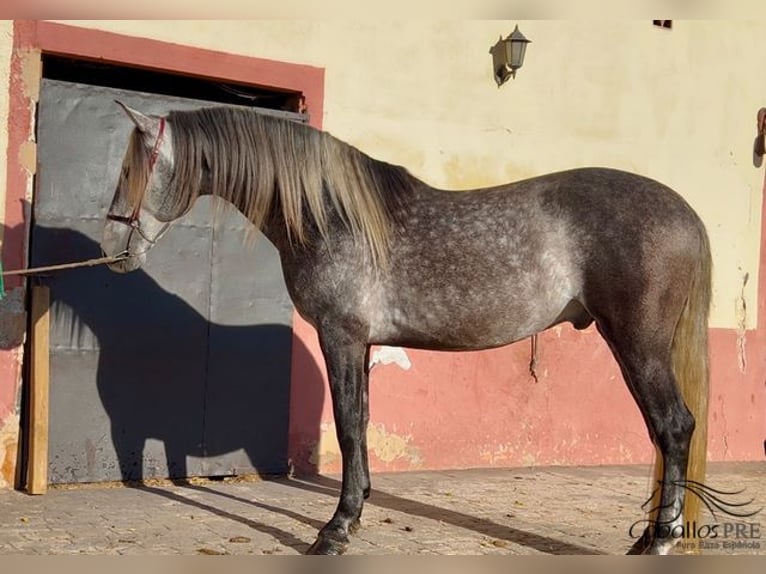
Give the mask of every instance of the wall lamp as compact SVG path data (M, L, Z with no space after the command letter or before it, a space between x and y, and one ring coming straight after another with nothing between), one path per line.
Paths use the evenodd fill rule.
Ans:
M497 43L489 49L493 59L493 65L494 77L498 87L505 83L511 77L515 78L516 72L523 65L527 44L531 42L519 31L518 24L515 28L504 40L501 36Z

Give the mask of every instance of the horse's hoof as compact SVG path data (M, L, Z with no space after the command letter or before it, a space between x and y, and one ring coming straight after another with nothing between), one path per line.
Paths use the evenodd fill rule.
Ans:
M320 535L317 539L306 552L307 555L341 555L345 553L349 545L348 540L343 541L330 538L329 537Z
M638 539L636 539L634 543L628 551L626 555L638 555L645 554L652 544L652 537L647 528Z
M626 554L629 555L663 555L668 554L670 549L672 549L672 545L663 545L656 543L642 544L635 543Z

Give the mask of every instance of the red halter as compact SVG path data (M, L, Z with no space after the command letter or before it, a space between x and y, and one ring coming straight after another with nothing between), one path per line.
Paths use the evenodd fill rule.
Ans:
M160 120L157 138L154 144L149 160L149 168L146 183L139 200L134 207L133 210L129 216L125 216L108 213L106 216L107 219L128 225L138 232L142 237L151 243L155 242L148 238L141 229L139 223L139 216L145 194L159 154L160 146L163 140L166 120L162 116Z

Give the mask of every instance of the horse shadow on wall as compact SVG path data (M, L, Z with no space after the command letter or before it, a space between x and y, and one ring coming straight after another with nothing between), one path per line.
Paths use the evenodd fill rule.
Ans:
M138 481L156 477L180 479L190 476L245 474L254 470L262 474L283 474L292 468L303 475L318 472L311 454L319 439L321 411L324 393L321 373L308 350L286 324L231 326L210 322L187 302L162 288L144 269L120 276L104 266L59 271L40 280L51 289L51 477L56 483L101 480ZM100 245L85 234L73 229L36 226L33 230L33 266L50 265L100 257ZM298 368L291 402L291 364ZM211 464L209 457L229 455L225 461ZM298 422L290 425L289 419L297 411Z

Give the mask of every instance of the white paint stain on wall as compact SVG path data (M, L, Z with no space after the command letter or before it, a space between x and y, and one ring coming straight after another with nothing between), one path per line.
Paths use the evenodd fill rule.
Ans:
M410 369L412 365L410 360L404 349L400 347L389 347L385 346L377 349L372 353L368 367L370 371L377 365L385 365L394 364L406 371Z

